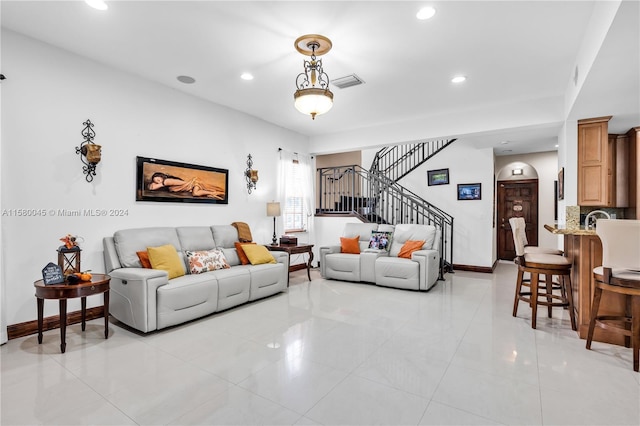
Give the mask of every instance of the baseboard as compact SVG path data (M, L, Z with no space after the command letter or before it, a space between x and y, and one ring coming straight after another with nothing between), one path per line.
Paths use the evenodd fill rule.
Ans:
M453 269L455 270L466 271L474 272L487 273L492 273L496 266L496 262L490 267L485 267L470 265L453 264Z
M38 333L38 320L34 320L6 326L9 340ZM60 319L59 315L43 318L43 332L54 329L59 328ZM104 317L103 312L104 310L102 306L90 308L86 308L86 321ZM67 325L69 325L81 323L81 311L76 311L67 313Z

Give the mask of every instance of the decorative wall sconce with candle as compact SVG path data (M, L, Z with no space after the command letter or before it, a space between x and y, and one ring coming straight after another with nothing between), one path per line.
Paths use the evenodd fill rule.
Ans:
M93 141L96 135L93 129L94 124L89 119L82 124L85 126L81 133L84 139L80 146L75 148L76 154L80 155L81 160L84 165L83 170L87 182L92 182L95 175L96 177L96 167L101 159L101 145L95 144Z
M252 190L256 189L256 185L258 181L258 171L253 169L252 170L253 163L251 153L247 157L247 168L244 172L247 183L247 189L249 194L251 194Z

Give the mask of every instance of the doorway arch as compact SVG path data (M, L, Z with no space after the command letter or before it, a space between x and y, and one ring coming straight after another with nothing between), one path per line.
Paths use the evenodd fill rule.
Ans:
M497 259L512 260L516 257L512 231L509 222L509 217L525 217L525 230L529 244L538 245L538 174L536 169L528 163L515 161L506 165L496 174L496 212L497 234Z

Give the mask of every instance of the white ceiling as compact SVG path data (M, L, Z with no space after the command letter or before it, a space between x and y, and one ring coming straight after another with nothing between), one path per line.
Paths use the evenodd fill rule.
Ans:
M542 99L554 99L560 109L594 6L595 1L366 1L294 1L107 1L109 9L103 12L92 9L82 1L5 1L0 2L2 26L127 72L246 113L311 137L341 133L353 130L465 111L489 109L502 105L535 103ZM619 125L627 128L640 124L637 5L634 1L626 20L618 19L594 66L594 78L586 82L575 108L580 118L598 115L620 114ZM333 49L323 57L325 70L332 79L355 73L365 81L364 85L343 89L334 88L334 108L314 121L293 109L294 78L302 71L303 56L294 49L294 39L308 33L320 33L332 39ZM493 146L498 155L553 150L562 120L554 120L542 126L515 128L466 136L477 146ZM418 9L428 3L438 10L434 18L425 22L414 18ZM196 84L184 85L175 78L181 74L196 78ZM459 73L469 77L462 85L451 84L450 79ZM239 79L242 72L250 72L256 77L252 82ZM620 105L619 93L627 101Z

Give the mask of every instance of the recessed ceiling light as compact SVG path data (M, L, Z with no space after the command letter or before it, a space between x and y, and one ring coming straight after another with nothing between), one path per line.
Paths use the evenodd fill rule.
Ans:
M191 84L195 83L196 80L192 77L182 75L177 77L177 80L185 84Z
M451 79L452 84L453 83L461 83L465 81L466 79L466 77L464 76L456 76Z
M557 148L560 146L557 144L554 146Z
M435 15L436 11L433 7L424 7L417 12L416 17L417 19L422 20L426 20L431 18Z
M102 0L85 0L85 3L91 7L98 10L106 10L108 9L108 5Z
M244 72L241 76L240 75L241 79L249 81L254 79L254 76L252 74Z

